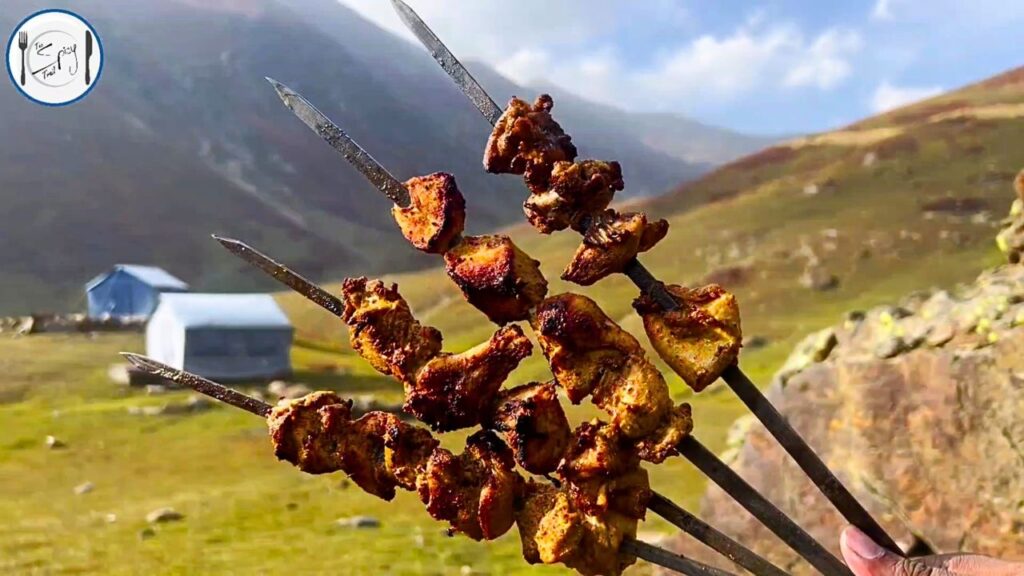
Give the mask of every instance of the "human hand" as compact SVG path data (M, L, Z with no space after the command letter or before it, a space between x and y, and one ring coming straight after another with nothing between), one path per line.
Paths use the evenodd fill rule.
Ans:
M877 544L859 530L851 526L846 528L841 535L840 544L843 557L855 576L1024 576L1024 564L1006 562L978 555L964 554L939 555L915 558L903 558L892 553Z

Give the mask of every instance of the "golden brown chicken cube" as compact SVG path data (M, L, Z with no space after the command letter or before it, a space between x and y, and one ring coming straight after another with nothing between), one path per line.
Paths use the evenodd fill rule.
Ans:
M725 369L736 362L742 342L742 335L738 305L734 296L716 284L693 289L675 285L665 287L680 305L678 310L666 311L646 294L635 300L634 307L642 317L645 329L652 345L662 359L695 391L699 392L715 381Z
M506 441L512 448L517 462L527 471L539 475L549 474L556 469L569 444L570 436L569 422L560 403L554 383L530 383L500 392L495 402L495 407L487 422L488 427L504 434Z
M593 218L587 228L580 246L562 275L562 279L581 285L591 285L612 274L622 272L628 263L640 253L650 249L666 236L668 228L668 222L662 219L650 223L643 213L618 213L613 210L607 210L600 215Z
M649 361L635 338L612 321L590 298L578 294L566 293L545 299L537 308L532 323L540 344L558 384L564 387L570 400L576 404L588 394L592 394L594 403L613 416L613 421L629 439L638 439L654 431L672 405L667 385L660 373Z
M530 308L537 305L547 293L547 281L540 272L539 263L520 250L507 236L498 235L468 236L444 255L447 273L460 289L468 301L487 316L493 322L501 324L528 319Z
M511 451L492 431L479 431L468 438L465 451L457 456L442 448L435 449L418 481L418 491L420 498L433 518L449 522L453 530L465 534L475 540L496 538L508 531L515 519L515 503L521 497L523 480L515 470Z
M658 427L652 432L638 441L636 445L640 456L644 460L655 464L659 464L669 457L679 454L677 448L681 441L691 433L693 428L692 411L689 404L683 403L672 408L663 419Z
M442 354L430 360L417 374L413 383L407 384L404 410L437 431L448 431L477 425L485 418L491 409L497 394L508 375L517 367L520 361L532 354L532 344L518 325L508 325L498 329L488 341L459 354Z
M593 300L585 296L572 293L564 293L544 299L537 307L531 323L558 384L564 388L571 402L577 404L586 397L604 374L618 370L623 364L627 355L643 352L638 342L608 318Z
M611 511L600 515L590 515L576 509L566 490L547 485L529 483L523 505L516 518L522 544L524 558L530 563L563 564L587 576L618 576L624 569L635 561L633 557L620 553L621 544L626 537L635 538L637 520Z
M529 564L541 563L552 564L561 562L575 554L584 531L584 520L583 515L573 510L567 492L551 485L530 481L524 490L525 494L522 507L516 512L516 521L522 545L524 557Z
M411 203L408 207L393 206L392 213L404 236L415 248L428 253L443 254L463 231L465 219L465 201L456 184L454 177L450 174L438 172L425 176L412 178L405 183L410 195Z
M640 460L631 442L624 437L617 426L595 419L582 423L573 431L570 446L558 470L559 476L571 482L580 481L591 478L602 478L618 476L638 467Z
M442 337L439 331L434 328L421 325L414 317L408 305L399 293L396 284L387 285L380 281L363 278L349 278L344 281L342 291L344 303L343 319L349 327L350 340L354 349L376 369L385 374L389 374L407 383L423 365L441 351Z
M387 501L394 497L396 487L415 489L415 477L424 470L428 457L439 444L428 431L403 422L392 414L376 411L369 412L354 421L351 417L352 402L329 392L314 392L302 398L276 406L267 419L277 457L295 464L302 471L317 474L342 470L362 489Z
M546 234L571 227L578 230L583 230L580 220L584 217L600 213L608 206L616 192L625 188L619 163L594 160L585 160L576 162L555 162L548 188L534 193L524 202L524 210L530 223L541 232Z
M573 161L578 151L560 126L550 115L554 102L548 94L541 94L532 106L521 99L513 97L497 122L487 142L483 163L487 172L525 175L528 185L541 189L545 188L554 163L558 161Z
M340 458L334 447L336 439L326 433L323 425L321 408L333 405L351 408L351 401L346 401L332 392L315 392L298 399L275 406L267 418L268 426L276 457L291 463L303 471L312 474L332 473L340 469Z

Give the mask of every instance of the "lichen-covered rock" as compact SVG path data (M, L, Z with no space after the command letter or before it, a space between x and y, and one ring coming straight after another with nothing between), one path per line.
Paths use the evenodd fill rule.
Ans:
M970 550L1009 559L1024 560L1024 417L1024 282L1024 266L1007 266L983 273L976 282L951 293L915 294L894 307L878 307L807 338L792 355L785 370L767 390L768 397L903 547L914 545L940 553ZM731 437L729 450L735 470L838 555L838 536L845 523L761 425L748 419L737 430L750 426L743 440ZM705 495L700 515L792 574L813 574L813 570L714 486ZM679 551L721 566L722 561L687 537L679 537L671 545Z

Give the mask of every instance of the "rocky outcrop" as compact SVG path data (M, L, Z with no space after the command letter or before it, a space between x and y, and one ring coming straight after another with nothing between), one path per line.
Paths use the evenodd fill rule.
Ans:
M798 347L768 389L767 395L858 497L906 549L941 552L971 550L1011 559L1024 559L1024 397L1024 268L1015 264L984 273L973 284L952 292L913 293L898 304L850 314L843 323L810 336ZM838 554L838 534L845 523L758 422L747 416L735 425L727 458L743 477ZM794 574L812 574L811 569L714 486L704 496L701 516ZM722 566L720 560L689 538L681 536L672 545L682 552Z
M1014 183L1017 196L1012 205L1009 215L1003 222L1003 227L996 239L997 245L1010 263L1020 263L1024 254L1024 169L1017 176Z

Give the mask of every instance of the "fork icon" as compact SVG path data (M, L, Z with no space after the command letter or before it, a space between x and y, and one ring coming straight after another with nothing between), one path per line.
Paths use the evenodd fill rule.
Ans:
M25 52L28 46L28 32L23 30L19 32L18 39L18 43L21 53L21 66L20 83L23 87L26 82L26 71Z

